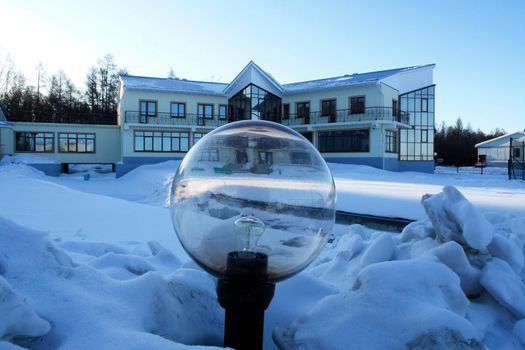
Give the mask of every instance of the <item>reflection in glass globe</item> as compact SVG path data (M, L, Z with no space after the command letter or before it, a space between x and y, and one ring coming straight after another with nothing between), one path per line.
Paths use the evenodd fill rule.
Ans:
M219 128L208 134L196 143L181 162L173 182L171 197L171 215L175 230L184 248L202 268L219 278L227 277L228 254L233 253L237 256L264 256L268 261L266 281L276 282L301 271L318 255L328 239L335 217L335 186L330 172L324 160L311 143L298 133L287 127L271 122L250 120L231 123Z

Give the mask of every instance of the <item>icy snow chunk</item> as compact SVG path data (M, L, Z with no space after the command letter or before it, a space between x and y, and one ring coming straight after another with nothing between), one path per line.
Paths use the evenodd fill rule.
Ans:
M476 295L480 294L481 290L480 280L481 276L481 271L471 266L463 249L458 243L452 241L444 244L430 251L429 254L435 255L439 260L457 274L460 279L461 288L462 288L466 295Z
M347 349L403 349L422 338L422 344L428 344L428 339L447 338L443 342L450 349L476 349L481 347L475 336L475 330L471 323L464 318L469 303L459 285L459 278L449 268L429 257L419 259L383 262L367 266L360 272L354 289L325 298L318 302L314 308L296 319L288 326L274 329L274 338L282 350L301 349L305 350L322 349L338 350Z
M515 335L521 342L524 347L525 347L525 318L515 323L513 330L513 331Z
M494 228L483 215L453 186L445 186L440 194L432 195L427 194L422 197L422 204L427 214L433 225L437 235L443 241L454 240L478 250L484 251L492 239Z
M16 294L6 280L0 275L0 339L9 340L16 337L37 337L48 333L51 328L49 322L41 318L24 302L20 296Z
M498 258L493 258L484 267L480 283L494 299L501 305L514 314L517 318L525 318L525 286L518 275L514 272L507 262Z
M361 265L365 266L376 263L390 260L395 250L394 243L392 239L391 234L383 233L376 239L372 242L368 248L364 253L361 259Z
M524 254L521 248L513 242L499 234L495 234L491 242L488 247L488 250L491 255L502 259L506 261L515 272L519 274L523 268L524 262Z
M434 237L434 231L431 225L427 221L421 220L420 221L416 221L409 224L401 231L400 238L401 242L407 242L411 240L420 240L424 239L428 237Z

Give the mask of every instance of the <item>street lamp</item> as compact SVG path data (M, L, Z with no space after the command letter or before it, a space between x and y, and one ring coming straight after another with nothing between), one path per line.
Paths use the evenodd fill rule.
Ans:
M171 215L175 230L184 249L207 272L218 278L217 292L219 304L226 310L224 345L239 350L253 350L262 349L264 313L274 295L275 283L299 272L316 258L327 241L335 219L335 188L332 176L323 158L310 142L294 130L273 122L251 120L230 123L211 132L196 143L181 162L173 181L171 196Z

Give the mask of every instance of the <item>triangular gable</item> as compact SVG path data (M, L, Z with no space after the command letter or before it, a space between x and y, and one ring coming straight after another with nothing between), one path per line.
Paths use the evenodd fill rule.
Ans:
M279 83L269 74L263 70L252 61L250 61L247 65L224 90L224 92L229 99L248 85L253 84L279 97L282 97L283 89Z

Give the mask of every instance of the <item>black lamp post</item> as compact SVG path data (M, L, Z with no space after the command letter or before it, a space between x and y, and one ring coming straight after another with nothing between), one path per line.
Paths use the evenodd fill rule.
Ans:
M224 346L240 350L261 350L263 346L264 314L274 295L275 283L301 271L318 255L328 239L335 217L335 188L332 176L324 160L310 142L292 129L275 123L263 121L243 121L227 124L206 135L189 151L179 166L173 181L171 197L171 214L175 230L185 250L206 271L218 278L217 293L219 303L225 310Z
M225 310L224 346L233 348L237 350L258 350L263 348L264 313L273 298L275 287L274 283L265 282L267 275L268 256L260 253L248 254L237 252L228 253L227 271L227 277L219 279L217 289L217 295L220 304Z

